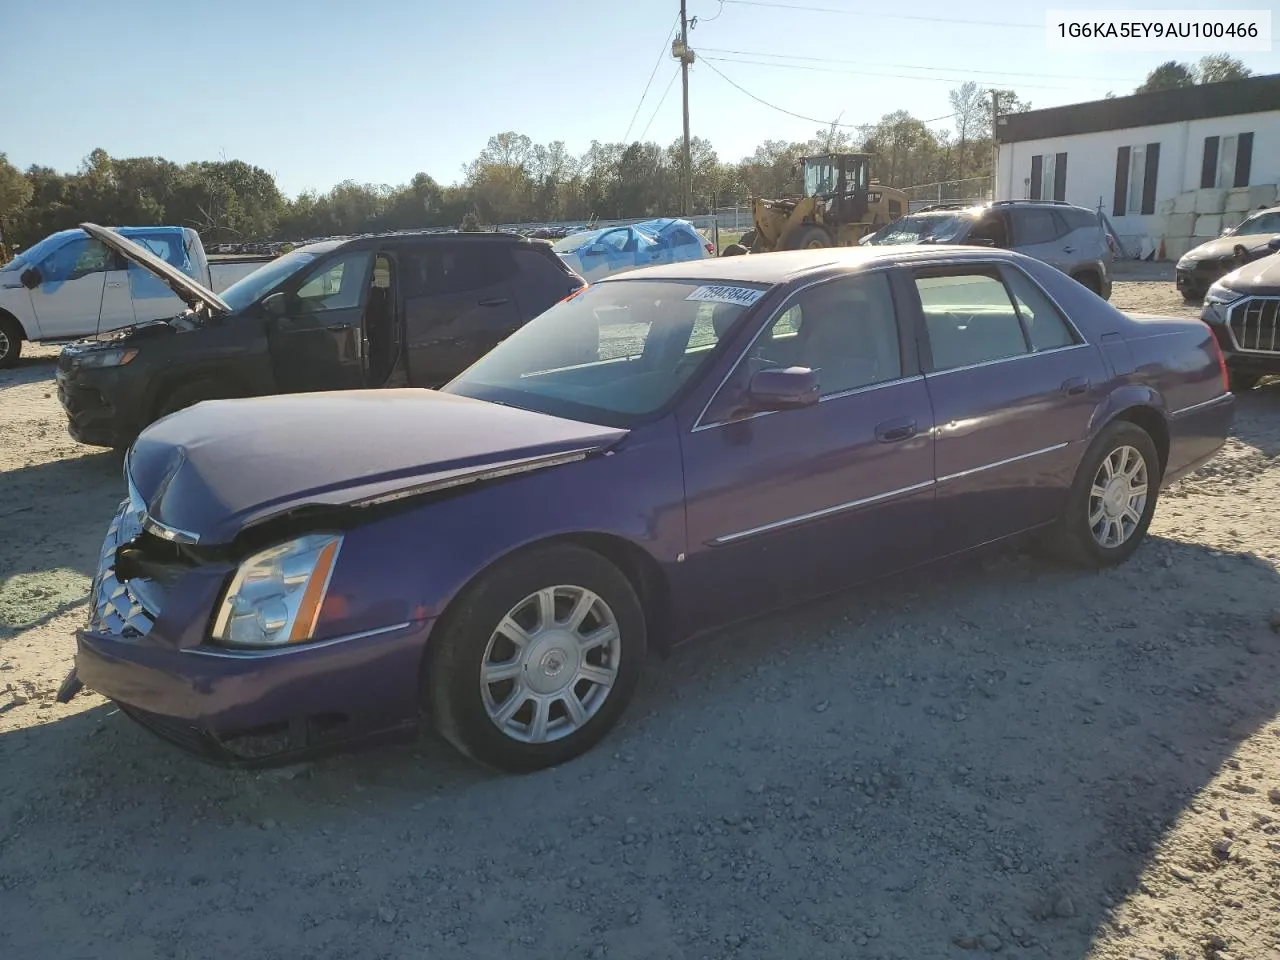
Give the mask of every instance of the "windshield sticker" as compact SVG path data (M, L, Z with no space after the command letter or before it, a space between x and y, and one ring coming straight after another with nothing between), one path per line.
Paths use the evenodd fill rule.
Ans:
M718 285L705 285L699 287L686 297L687 301L717 302L737 304L743 306L749 306L762 297L766 291L752 288Z

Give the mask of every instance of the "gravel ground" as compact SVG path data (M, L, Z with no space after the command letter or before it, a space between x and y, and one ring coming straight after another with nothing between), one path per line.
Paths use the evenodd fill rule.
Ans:
M0 915L0 956L162 958L290 957L959 958L979 955L1120 960L1280 957L1280 640L1269 626L1280 560L1280 388L1264 386L1242 400L1236 434L1219 460L1164 495L1147 543L1127 566L1101 574L1064 569L1014 550L904 578L721 633L653 664L624 723L598 750L562 768L515 779L473 769L428 733L418 743L262 774L225 772L188 759L140 730L93 693L56 705L99 541L122 490L119 457L71 443L52 391L53 351L34 349L17 370L0 375ZM1122 308L1186 313L1165 279L1119 283L1113 300Z

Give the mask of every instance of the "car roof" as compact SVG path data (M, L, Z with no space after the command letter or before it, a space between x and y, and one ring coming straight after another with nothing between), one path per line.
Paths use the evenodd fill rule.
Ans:
M778 285L805 276L829 272L835 273L922 260L946 262L978 259L1008 262L1016 257L1008 252L980 246L922 244L904 245L889 248L845 247L749 254L729 257L711 257L632 270L603 279L600 283L624 282L635 279L675 279L714 282L730 281Z

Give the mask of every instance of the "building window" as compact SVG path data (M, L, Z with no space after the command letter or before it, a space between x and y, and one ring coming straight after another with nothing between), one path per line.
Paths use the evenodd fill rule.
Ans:
M1113 216L1138 215L1153 215L1155 210L1160 148L1160 143L1119 147L1117 153L1116 174Z
M1029 184L1029 198L1034 200L1051 199L1058 201L1065 201L1065 192L1068 154L1064 153L1037 155L1031 157L1031 174Z
M1202 166L1201 187L1222 189L1249 186L1253 137L1252 131L1222 137L1214 136L1205 138Z

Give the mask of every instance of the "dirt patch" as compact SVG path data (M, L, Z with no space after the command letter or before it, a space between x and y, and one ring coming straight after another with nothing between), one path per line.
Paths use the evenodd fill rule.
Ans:
M207 768L154 740L92 693L60 706L51 698L70 661L83 598L110 512L124 493L118 457L70 442L52 389L52 353L33 354L0 380L0 695L0 955L146 958L263 957L954 958L979 955L1120 960L1264 958L1280 948L1280 643L1268 621L1280 597L1280 387L1261 387L1242 399L1236 433L1223 457L1164 496L1147 543L1127 566L1101 574L1068 570L1016 552L954 564L727 631L652 665L625 723L593 753L563 768L520 778L488 775L461 761L428 733L419 743L257 776ZM1123 308L1186 313L1165 281L1118 283L1114 302Z

